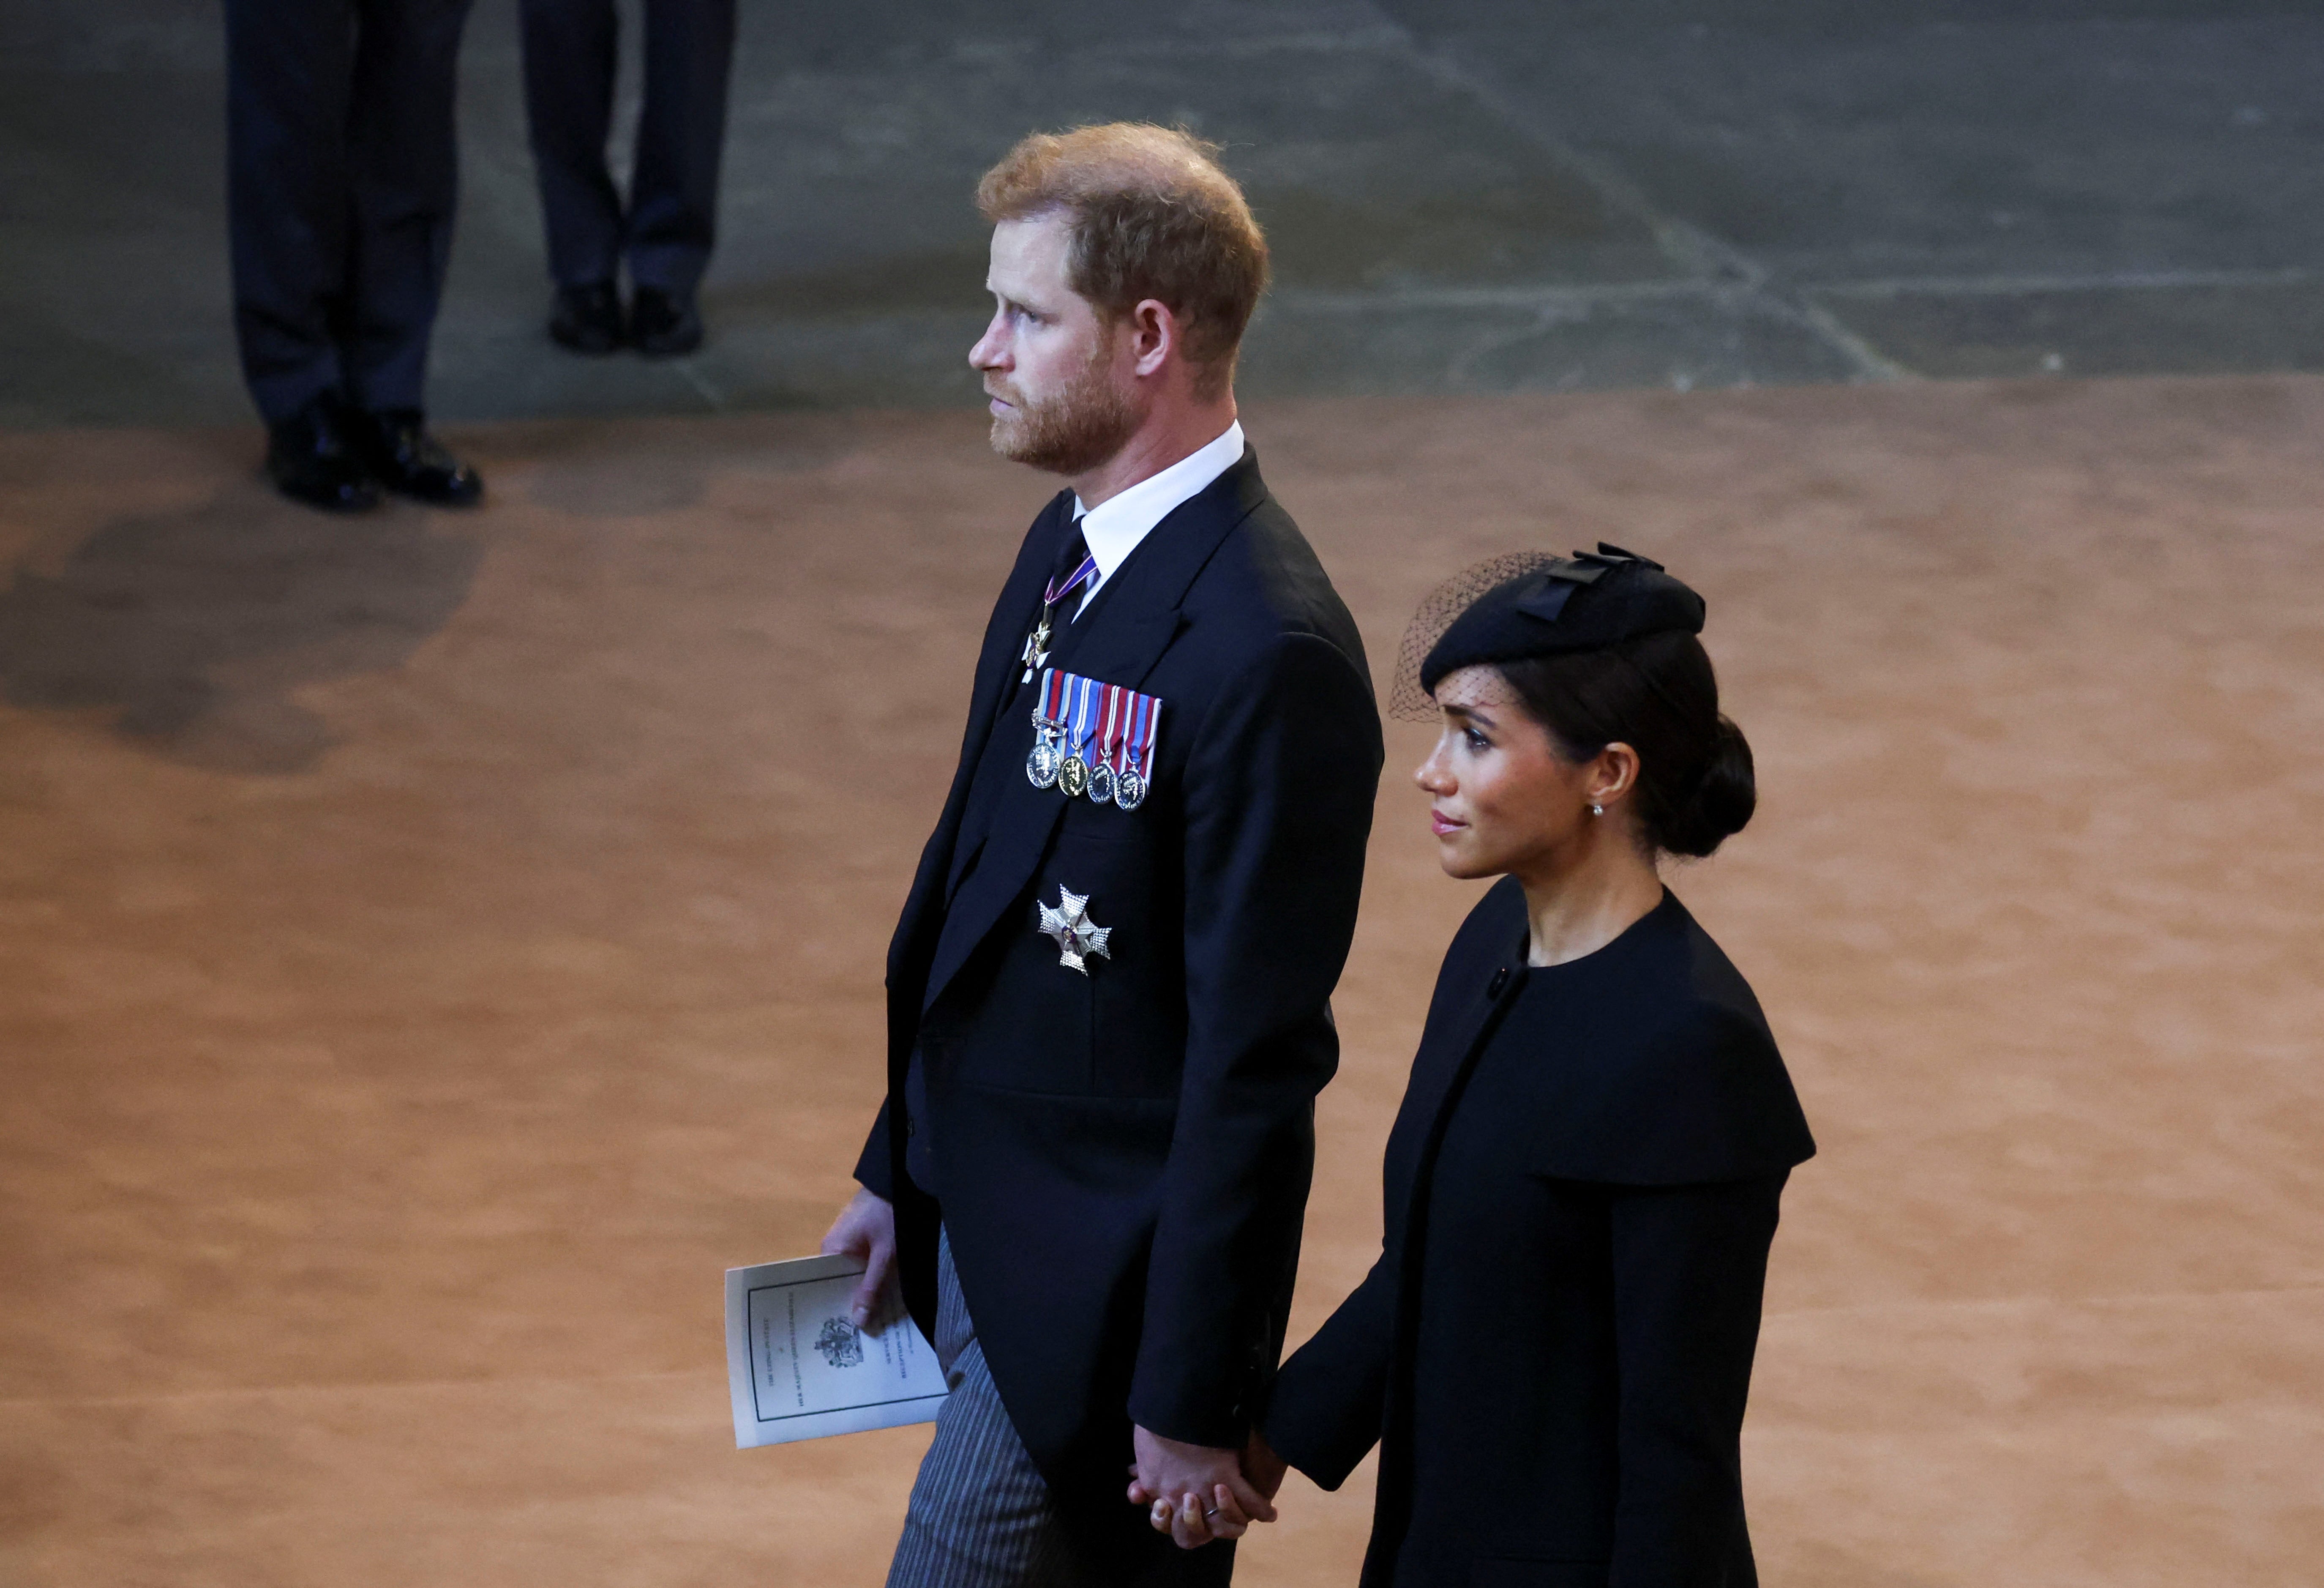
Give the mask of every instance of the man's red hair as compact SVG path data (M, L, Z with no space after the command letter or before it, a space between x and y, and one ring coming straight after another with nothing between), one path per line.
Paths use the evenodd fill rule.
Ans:
M989 221L1017 220L1059 209L1070 218L1069 283L1107 319L1115 320L1148 298L1167 305L1179 322L1185 354L1197 371L1197 393L1214 398L1231 384L1238 346L1268 276L1268 245L1238 184L1215 163L1216 148L1180 130L1144 124L1117 123L1027 136L983 177L977 190L978 208Z

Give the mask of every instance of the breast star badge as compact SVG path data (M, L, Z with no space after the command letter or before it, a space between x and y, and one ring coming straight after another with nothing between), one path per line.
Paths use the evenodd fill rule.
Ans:
M1039 910L1039 931L1056 941L1060 950L1060 964L1087 975L1086 956L1093 956L1111 958L1108 946L1111 929L1097 926L1087 918L1087 896L1076 895L1060 886L1060 904L1056 909L1037 903Z

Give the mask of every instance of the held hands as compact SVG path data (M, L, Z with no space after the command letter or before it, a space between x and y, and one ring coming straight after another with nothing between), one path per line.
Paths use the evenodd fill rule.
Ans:
M1243 1451L1172 1441L1139 1426L1134 1429L1132 1482L1127 1492L1130 1502L1148 1506L1154 1528L1168 1532L1182 1548L1193 1549L1217 1540L1240 1538L1252 1522L1274 1522L1277 1513L1270 1502L1284 1479L1286 1465L1254 1427ZM840 1213L820 1244L823 1254L845 1254L863 1260L865 1270L851 1298L851 1314L857 1326L875 1329L882 1321L884 1295L895 1265L895 1225L892 1204L867 1189L860 1189Z
M1127 1491L1130 1502L1148 1506L1154 1529L1169 1533L1180 1548L1194 1549L1214 1540L1240 1538L1253 1521L1273 1522L1277 1515L1270 1500L1283 1481L1285 1466L1255 1428L1243 1452L1168 1440L1140 1426L1134 1429L1134 1480Z
M884 1325L883 1292L894 1266L896 1239L893 1205L867 1189L860 1189L843 1209L822 1241L820 1251L825 1255L844 1253L863 1260L866 1269L851 1298L851 1314L855 1325L876 1334Z

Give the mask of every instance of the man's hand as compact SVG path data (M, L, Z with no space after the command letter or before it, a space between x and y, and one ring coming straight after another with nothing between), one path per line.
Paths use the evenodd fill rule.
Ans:
M1139 1426L1134 1429L1135 1477L1127 1493L1131 1502L1149 1506L1151 1524L1158 1530L1168 1530L1181 1548L1195 1548L1219 1538L1239 1538L1251 1521L1273 1522L1277 1514L1268 1497L1245 1478L1237 1450L1176 1442Z
M866 1269L851 1298L851 1313L856 1326L876 1332L886 1321L882 1316L883 1289L893 1269L896 1243L893 1205L867 1189L859 1189L852 1200L844 1206L824 1238L820 1248L822 1254L845 1254L863 1260Z

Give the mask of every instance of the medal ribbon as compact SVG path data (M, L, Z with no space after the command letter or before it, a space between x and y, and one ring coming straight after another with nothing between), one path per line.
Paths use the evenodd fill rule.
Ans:
M1083 746L1088 743L1095 728L1096 692L1099 687L1093 679L1075 677L1071 679L1072 697L1069 745L1074 753L1081 753ZM1085 754L1083 758L1085 763L1089 759Z
M1158 697L1141 694L1135 697L1136 706L1132 719L1129 725L1125 753L1130 768L1142 781L1152 782L1151 758L1158 730L1158 722L1162 703Z
M1093 555L1085 555L1079 566L1060 579L1052 581L1045 587L1044 606L1054 607L1066 596L1093 577L1097 567Z
M1106 772L1120 773L1120 762L1115 760L1122 750L1122 735L1117 730L1127 726L1127 702L1121 696L1130 692L1119 684L1106 684L1106 711L1100 720L1097 731L1097 764L1106 768Z
M1056 669L1048 669L1043 672L1036 716L1038 722L1046 726L1062 726L1065 694L1071 677Z

